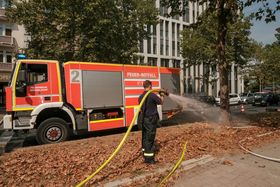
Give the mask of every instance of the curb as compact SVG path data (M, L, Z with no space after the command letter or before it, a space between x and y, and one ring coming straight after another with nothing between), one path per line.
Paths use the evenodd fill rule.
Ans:
M116 180L105 184L104 187L115 187L123 185L127 185L140 180L144 179L144 178L165 173L166 171L171 169L170 165L167 166L162 168L160 168L158 169L152 173L146 174L141 175L133 178L128 177L126 178ZM197 166L199 166L207 163L214 160L214 159L215 158L210 155L203 155L203 156L197 159L192 159L182 162L180 167L181 171L184 171L189 170Z
M13 136L14 133L10 131L3 131L0 136L0 155L1 155L6 152L6 149L7 145Z

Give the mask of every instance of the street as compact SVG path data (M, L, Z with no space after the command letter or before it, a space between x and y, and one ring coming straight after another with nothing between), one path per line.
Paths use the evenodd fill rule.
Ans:
M168 120L162 121L161 123L163 127L168 126L183 124L188 125L197 122L206 122L214 124L222 122L219 118L219 114L220 110L219 107L211 106L201 107L195 109L191 108L187 108L172 118ZM35 146L39 144L36 141L35 136L36 130L32 130L27 133L21 131L14 133L11 131L7 131L3 133L2 126L0 126L0 153L13 151L15 149L23 147ZM266 113L267 107L260 107L249 105L245 105L245 112L240 112L240 105L235 105L230 107L231 111L231 115L234 126L246 126L250 122L256 120L255 116L262 113ZM74 136L71 137L71 140L76 140L90 137L103 136L107 135L120 133L125 132L126 129L115 129L109 131L89 133L84 135ZM4 114L0 114L1 120L3 115Z

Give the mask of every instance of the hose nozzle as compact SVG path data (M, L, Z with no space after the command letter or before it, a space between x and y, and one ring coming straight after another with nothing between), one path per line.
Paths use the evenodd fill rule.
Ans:
M169 96L169 94L168 90L164 89L160 89L159 92L160 95L163 96Z

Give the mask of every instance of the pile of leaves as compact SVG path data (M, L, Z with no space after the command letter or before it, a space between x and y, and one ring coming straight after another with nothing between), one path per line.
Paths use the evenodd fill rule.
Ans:
M268 127L272 127L279 128L280 126L280 113L278 112L268 112L264 113L261 113L250 116L252 123L253 121L255 126Z
M52 145L46 145L19 149L11 153L6 153L0 157L0 186L74 186L91 174L103 163L114 150L122 138L123 134L117 134L108 136L91 138ZM219 126L215 126L203 123L195 123L191 125L183 125L161 128L157 130L157 145L158 151L156 158L160 163L153 165L147 165L143 163L143 159L141 153L141 132L132 132L124 146L114 159L100 173L86 184L90 186L98 186L110 181L120 178L136 176L148 172L150 172L169 163L173 164L180 156L184 143L188 141L186 159L195 158L207 154L217 155L238 150L238 142L247 137L269 132L276 129L268 127L257 127L246 129L236 129ZM266 140L258 141L251 141L250 146L259 145L264 142L280 138L280 132L276 131L273 136L266 136ZM150 180L156 182L160 181L160 176L150 177Z

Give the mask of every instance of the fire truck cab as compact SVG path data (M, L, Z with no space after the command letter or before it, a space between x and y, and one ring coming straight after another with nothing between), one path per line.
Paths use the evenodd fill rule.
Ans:
M143 91L142 82L147 79L152 81L153 88L167 88L171 93L180 94L180 70L173 68L164 68L158 67L130 65L87 62L67 62L62 64L55 60L19 60L15 65L9 86L6 89L6 108L7 114L3 117L4 129L20 130L37 129L36 138L39 144L60 142L67 139L71 133L77 134L86 131L95 131L125 127L130 124L138 106L138 97ZM161 119L165 119L173 115L181 109L178 105L167 98L162 106L158 106Z

